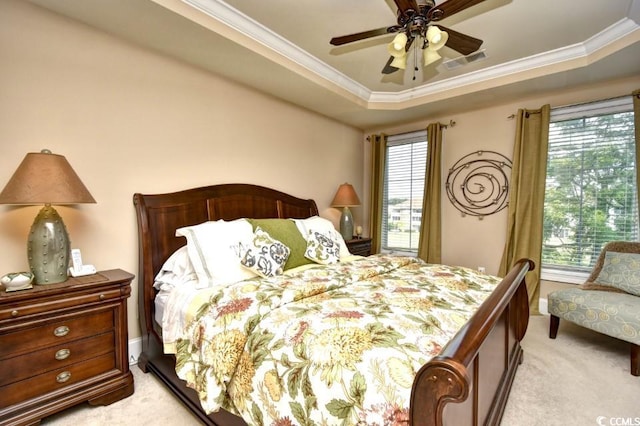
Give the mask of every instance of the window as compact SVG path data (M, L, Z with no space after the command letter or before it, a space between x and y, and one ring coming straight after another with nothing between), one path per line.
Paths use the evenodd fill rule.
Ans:
M631 96L605 101L554 109L551 114L544 212L544 223L542 257L542 278L563 281L582 283L593 266L604 244L613 240L638 240L638 220L633 107ZM579 277L575 280L567 279L562 276L576 276L576 271Z
M426 131L409 133L387 137L386 165L384 178L381 246L383 250L417 252L418 248L420 227L421 222L427 152L427 136Z

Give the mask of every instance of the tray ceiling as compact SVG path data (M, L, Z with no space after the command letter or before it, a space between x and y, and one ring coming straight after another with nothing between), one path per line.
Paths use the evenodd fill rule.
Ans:
M332 0L314 1L272 0L266 1L226 0L29 0L34 3L106 32L213 72L235 81L359 128L382 127L454 111L466 110L545 90L551 91L640 74L640 0L536 0L488 0L441 21L442 25L483 40L481 60L471 61L445 46L441 51L442 60L427 67L411 67L386 76L380 72L389 57L386 46L394 36L390 34L338 47L328 44L331 37L388 26L395 23L395 3L390 0ZM408 63L415 61L411 50Z

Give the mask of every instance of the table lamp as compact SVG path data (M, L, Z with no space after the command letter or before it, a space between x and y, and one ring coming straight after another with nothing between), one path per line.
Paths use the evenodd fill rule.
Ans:
M54 154L47 150L43 150L39 153L28 153L0 194L0 204L17 204L21 205L44 204L34 221L29 234L27 251L29 265L36 284L50 284L67 281L70 252L70 241L65 225L58 213L51 205L56 204L94 203L96 202L64 156Z
M344 182L339 188L331 204L332 207L341 207L343 208L340 220L340 233L345 240L349 240L353 239L353 233L354 227L352 214L349 208L350 207L360 206L360 201L352 185Z

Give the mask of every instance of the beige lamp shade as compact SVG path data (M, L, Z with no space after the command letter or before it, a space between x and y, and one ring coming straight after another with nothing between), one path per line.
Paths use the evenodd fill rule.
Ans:
M96 203L96 202L64 156L53 154L46 149L39 153L28 153L0 194L0 204L44 204L34 221L29 234L27 244L28 262L36 284L52 284L67 281L70 253L70 241L66 227L58 213L50 204Z
M38 153L28 153L0 194L0 204L60 204L97 203L64 156L51 153L48 149Z
M360 206L360 201L352 185L344 182L339 188L331 204L332 207L343 207L340 222L340 232L344 240L351 240L353 237L353 227L354 229L353 217L349 207Z
M339 188L331 204L332 207L352 207L360 205L360 201L352 185L347 183L343 183Z

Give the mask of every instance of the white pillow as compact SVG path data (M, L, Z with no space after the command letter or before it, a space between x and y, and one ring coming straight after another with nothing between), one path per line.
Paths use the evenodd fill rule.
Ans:
M189 258L187 246L183 246L177 250L166 260L161 269L156 276L154 282L154 287L159 290L168 291L178 286L198 280L197 276Z
M186 236L189 257L198 277L198 288L205 288L217 285L225 285L255 277L255 273L241 266L240 261L253 237L253 229L251 224L243 218L232 221L219 220L206 222L198 225L180 228L176 232L176 236Z
M316 231L324 235L333 236L333 239L337 240L340 247L340 259L351 255L341 234L337 232L332 222L327 219L318 216L314 216L306 219L293 219L301 234L308 240L309 232L312 231Z

